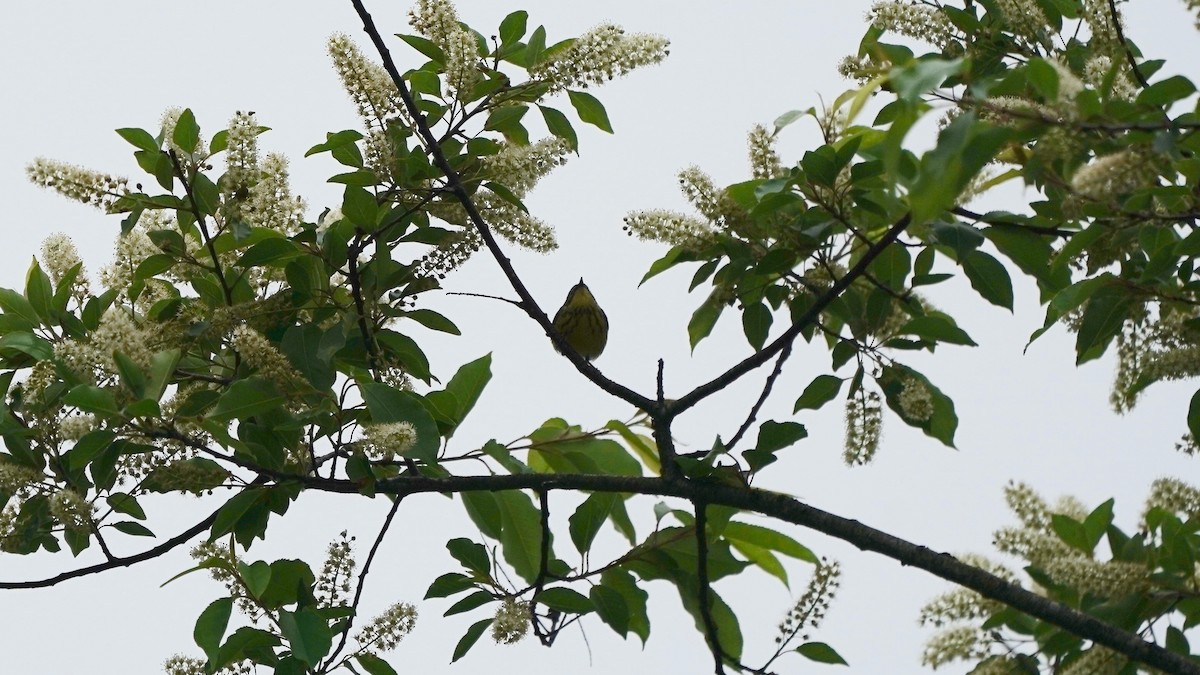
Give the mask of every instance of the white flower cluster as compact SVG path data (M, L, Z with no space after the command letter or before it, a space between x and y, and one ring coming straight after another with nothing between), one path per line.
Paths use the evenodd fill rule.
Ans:
M843 459L846 464L852 466L860 466L870 462L879 446L882 428L882 407L880 394L876 391L860 387L856 393L847 400L845 410L845 441Z
M115 242L112 262L100 271L100 281L105 290L114 290L123 293L127 291L133 282L136 269L146 258L162 252L154 244L142 227L136 227L128 232L120 235Z
M25 491L31 486L41 481L43 477L41 473L29 468L9 462L0 462L0 492L13 493L21 493Z
M747 143L750 163L753 179L766 180L778 177L785 173L782 163L775 149L775 136L764 126L760 124L755 124L749 133Z
M396 603L391 606L382 614L377 616L356 635L356 640L363 651L371 652L388 651L395 649L405 636L413 630L418 616L417 609L410 603Z
M623 229L631 236L635 236L643 240L657 241L695 251L702 250L716 241L716 231L706 222L691 216L671 211L657 209L631 212L624 219Z
M503 144L498 153L482 158L483 167L488 177L503 185L519 197L523 197L544 177L558 167L566 163L571 151L566 141L557 137L550 137L528 145Z
M808 639L805 632L809 629L817 629L825 618L840 585L840 563L823 559L816 567L803 595L792 606L778 628L779 633L775 640L777 645L787 644L798 635L804 640Z
M257 180L250 192L250 197L245 213L255 225L272 229L289 236L297 232L303 219L305 205L302 199L291 194L289 182L288 163L286 157L276 153L269 153L263 160L259 169Z
M1117 27L1124 25L1123 17L1117 9L1114 16L1115 3L1110 7L1110 0L1082 0L1082 15L1091 32L1093 43L1101 47L1119 47L1120 43L1117 33Z
M30 181L37 185L51 189L68 198L100 209L108 213L114 213L117 202L129 193L128 179L107 174L100 173L62 162L42 158L38 158L26 167L26 174Z
M1122 672L1129 661L1123 656L1098 645L1093 645L1078 658L1060 671L1062 675L1117 675Z
M59 435L62 440L67 441L77 441L88 433L97 428L98 424L94 415L90 414L73 414L65 416L60 422L59 427Z
M257 139L258 127L253 113L237 111L229 123L227 140L225 186L227 193L235 195L241 190L248 190L257 181L259 166L259 155Z
M1158 479L1152 483L1150 493L1145 503L1142 519L1145 527L1145 518L1151 509L1158 508L1168 512L1182 514L1188 519L1200 518L1200 490L1176 478L1167 477Z
M1149 570L1146 565L1123 561L1099 561L1081 557L1060 558L1046 562L1042 569L1055 581L1062 584L1068 584L1082 592L1108 598L1118 598L1134 593L1142 593L1150 588Z
M391 423L368 424L363 427L366 441L365 448L367 453L372 459L381 460L388 460L402 455L408 451L415 445L417 438L416 430L410 422L393 422Z
M979 628L965 625L953 627L938 633L928 641L922 654L922 664L935 669L957 660L978 660L988 657L991 639L987 633Z
M1112 80L1110 93L1112 98L1120 100L1132 100L1138 95L1138 87L1131 77L1125 62L1119 59L1115 60L1107 54L1095 54L1085 63L1083 74L1085 81L1094 88L1101 89L1111 73Z
M258 374L272 381L282 391L287 392L304 386L307 382L286 357L263 335L249 326L243 324L236 327L229 338L230 346L251 366L257 370Z
M455 8L448 0L419 0L418 5L409 12L410 24L416 32L438 45L446 56L445 66L447 83L451 93L467 94L482 77L478 66L479 54L475 36L460 24Z
M418 260L414 266L414 275L422 277L429 277L444 279L447 274L460 266L483 246L482 237L472 228L460 230L455 237L449 238Z
M996 0L996 4L1008 25L1014 34L1028 39L1034 42L1041 42L1042 37L1049 27L1049 22L1044 12L1036 0Z
M938 47L945 47L955 36L955 28L940 8L898 1L876 2L867 13L867 19L877 28L924 41Z
M315 584L315 595L321 607L334 607L342 604L342 600L350 592L352 576L357 564L352 554L354 539L344 529L335 540L328 545L326 558L323 564L322 570Z
M898 397L900 408L908 419L919 422L927 421L931 418L934 412L933 396L931 391L925 383L915 378L908 378L903 382L901 391Z
M365 58L357 46L348 36L339 33L330 37L327 48L338 76L368 129L386 129L388 121L397 117L406 118L401 99L391 78L383 67Z
M491 634L494 641L501 644L513 644L521 640L528 632L531 621L531 613L529 603L509 597L502 602L495 615L491 628Z
M1128 148L1123 150L1095 158L1092 162L1078 169L1072 177L1070 184L1075 193L1086 198L1096 200L1110 200L1126 194L1136 189L1148 186L1158 173L1145 151L1137 148Z
M610 24L603 24L581 35L566 49L529 69L530 77L551 84L551 92L572 88L583 89L627 74L636 68L661 62L669 53L669 41L662 36L642 33L629 35L620 27Z
M76 491L69 489L64 489L51 495L49 499L49 508L52 515L68 530L81 530L92 526L95 507Z
M149 369L154 351L152 347L159 342L160 334L139 325L128 309L113 306L102 316L99 324L86 341L73 339L64 340L55 345L55 354L59 361L79 376L95 381L99 378L118 375L118 371L113 354L118 350L144 370Z
M46 238L43 242L41 251L42 255L41 261L52 282L57 286L70 271L78 265L80 269L72 285L71 295L81 302L89 295L90 291L87 276L77 249L70 237L61 233L55 233Z

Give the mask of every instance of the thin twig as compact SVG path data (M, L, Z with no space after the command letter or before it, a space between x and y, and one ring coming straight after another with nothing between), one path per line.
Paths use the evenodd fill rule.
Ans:
M1144 89L1150 86L1148 82L1140 70L1133 52L1124 35L1123 29L1121 25L1119 12L1116 6L1115 0L1108 0L1109 14L1118 40L1122 46L1124 52L1133 74L1140 86Z
M781 373L784 362L789 358L793 348L793 343L788 343L781 352L772 373L767 377L762 391L758 399L752 407L747 417L726 446L725 451L731 452L754 421L763 404L769 396L775 381Z
M187 179L186 174L174 150L170 150L167 154L171 160L177 176L182 184L203 237L205 243L214 265L214 271L222 288L226 304L232 306L233 302L231 290L224 275L220 260L207 227L207 223L204 214L200 209L193 190Z
M134 555L125 557L115 557L102 563L69 571L50 577L38 580L12 582L0 581L0 589L25 589L51 587L68 580L102 572L121 567L126 567L158 557L187 542L211 526L219 512L219 508L206 518L160 545Z
M539 566L530 602L530 611L535 613L537 600L543 590L548 574L551 533L549 523L549 514L548 489L538 490L540 513L540 529ZM553 641L553 634L545 632L535 614L532 619L532 626L535 634L544 646L550 646Z
M725 675L724 662L724 652L719 641L718 630L711 609L712 600L708 570L708 555L706 502L694 501L695 513L695 522L694 526L697 550L697 566L699 611L704 625L707 641L715 662L714 675Z
M864 274L869 265L889 246L895 241L911 222L911 215L906 213L893 224L878 241L865 251L859 262L844 275L838 279L820 296L808 308L787 330L771 343L710 381L698 386L682 397L666 404L668 416L673 418L710 396L724 389L747 373L765 363L794 341L797 336L818 318L820 314L855 281Z
M341 637L337 646L326 660L324 666L326 671L344 648L358 610L366 579L374 559L390 527L404 497L396 496L384 520L373 544L365 560L359 576L354 597L351 606L352 612L348 615L347 622L341 632Z

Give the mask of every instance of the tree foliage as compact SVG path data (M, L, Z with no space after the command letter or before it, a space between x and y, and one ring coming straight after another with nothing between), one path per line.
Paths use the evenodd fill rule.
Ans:
M107 562L41 581L1 583L3 587L43 586L162 554L203 534L195 565L226 585L194 624L200 656L172 658L169 672L190 673L256 667L279 673L397 672L384 656L414 626L416 609L402 602L371 621L357 613L372 559L410 493L450 493L479 530L445 542L458 566L431 580L426 596L454 601L447 613L478 616L450 658L463 658L485 633L505 644L531 633L548 647L562 630L580 620L648 640L647 581L672 585L713 657L715 671L769 672L785 653L828 664L844 663L836 648L804 637L821 621L838 584L838 567L779 529L748 520L750 512L809 527L934 573L959 586L927 607L922 620L942 628L925 651L930 666L965 658L980 672L1134 672L1142 663L1169 672L1198 672L1186 634L1200 619L1195 593L1200 492L1178 480L1156 482L1136 533L1115 525L1111 501L1091 509L1070 500L1051 507L1024 485L1007 494L1022 526L998 534L1000 550L1023 558L1029 591L1016 573L983 559L956 560L752 484L808 432L796 419L757 420L767 396L795 396L794 412L845 405L847 463L868 463L878 449L885 413L952 448L959 422L951 395L904 361L909 353L976 344L954 318L966 309L933 307L925 289L962 276L983 302L1012 310L1015 273L1036 280L1048 329L1062 324L1075 333L1077 363L1118 352L1114 406L1125 411L1153 383L1199 371L1195 224L1200 177L1192 81L1166 76L1126 37L1115 2L1053 0L936 4L878 3L858 50L842 66L859 84L822 110L793 111L751 131L748 179L722 188L695 167L679 174L694 215L653 209L629 213L627 231L671 246L643 278L689 270L702 297L685 329L694 349L726 313L739 319L751 354L710 381L669 399L662 384L650 395L608 378L561 338L496 239L542 252L554 249L553 233L522 202L538 180L579 150L578 123L613 131L595 86L666 57L667 41L606 25L559 42L520 11L507 15L491 39L467 26L445 1L421 0L413 11L403 72L360 2L354 1L381 64L342 34L330 39L329 52L364 126L330 133L305 154L329 154L345 168L330 178L344 194L313 221L288 186L286 161L257 149L263 126L246 112L206 140L191 109L172 111L158 130L120 129L145 177L136 182L42 159L28 169L32 180L122 218L116 258L94 289L68 239L53 236L27 272L24 290L0 289L0 381L7 394L0 416L0 550L10 554L102 548ZM593 430L553 417L517 440L464 449L453 438L492 378L492 358L463 355L451 378L439 380L412 328L459 334L455 321L427 306L440 281L476 253L495 258L528 316L587 380L641 412ZM302 560L255 561L252 546L308 490L391 500L391 509L358 573L348 538L335 541L319 570ZM813 566L813 575L772 645L751 644L713 582L753 569L789 581L788 558ZM673 437L698 403L773 361L773 369L738 432L701 453L677 453ZM110 554L109 539L158 536L143 525L147 495L188 493L214 501L212 516L129 559ZM773 391L775 380L798 349L827 354L829 368L798 392ZM964 205L976 195L1018 179L1037 197L1011 211L973 212ZM819 125L824 141L792 161L776 154L775 138L806 117ZM637 530L632 495L661 495L650 532ZM596 537L610 527L627 546L601 561ZM1200 407L1193 398L1181 448L1194 451ZM550 527L551 510L572 508L565 530ZM940 130L930 143L915 129L936 118Z

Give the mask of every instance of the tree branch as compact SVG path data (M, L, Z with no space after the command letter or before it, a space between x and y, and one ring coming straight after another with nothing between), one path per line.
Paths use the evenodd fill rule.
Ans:
M326 660L324 665L327 670L344 648L355 619L365 584L365 580L378 550L380 547L404 497L396 495L365 561L359 577L351 607L354 611L348 615L347 622L341 632L341 637L337 646Z
M415 129L440 172L445 176L447 186L462 205L467 215L514 290L520 298L520 306L545 332L582 375L608 393L646 411L656 410L654 400L606 377L567 343L553 326L551 320L533 297L520 278L466 190L458 173L450 164L407 87L369 13L361 0L350 0L363 23L364 30L370 38L414 123Z
M136 555L112 558L103 563L77 569L39 580L12 582L0 581L0 589L25 589L49 587L71 579L98 573L121 567L126 567L158 557L187 542L211 526L216 518L219 509L200 522L161 544Z
M706 638L715 663L714 675L727 675L724 666L724 653L719 641L718 630L711 611L711 592L708 571L707 512L707 504L702 501L695 501L695 534L697 550L697 566L699 610L705 630Z
M1200 665L1106 622L1046 598L958 560L949 554L940 553L855 521L812 507L784 494L756 488L739 488L716 483L627 476L582 474L516 474L445 477L412 476L379 481L376 486L377 493L400 495L433 492L450 493L523 489L538 490L561 489L666 496L751 511L786 522L809 528L850 543L862 550L875 552L966 588L1121 653L1133 660L1179 675L1200 675ZM350 481L305 476L285 476L312 488L341 493L359 493L359 486Z
M764 364L794 341L801 332L818 318L821 312L855 281L864 274L870 263L898 238L911 222L911 214L905 214L877 241L866 251L856 265L840 278L822 295L781 335L766 347L740 362L712 380L695 388L689 393L667 405L667 416L673 418L715 393L722 390L750 371Z
M767 378L760 396L752 407L747 417L726 446L726 451L731 452L754 421L763 404L769 396L774 383L782 371L783 365L792 352L793 343L788 343L781 351L775 367L772 372Z

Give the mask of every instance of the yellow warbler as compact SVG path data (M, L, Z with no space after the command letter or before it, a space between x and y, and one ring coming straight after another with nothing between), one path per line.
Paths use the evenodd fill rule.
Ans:
M590 290L581 278L578 284L571 289L564 304L558 311L553 320L553 325L563 338L570 345L584 358L590 362L601 355L606 345L608 333L608 321L604 311L600 308Z

